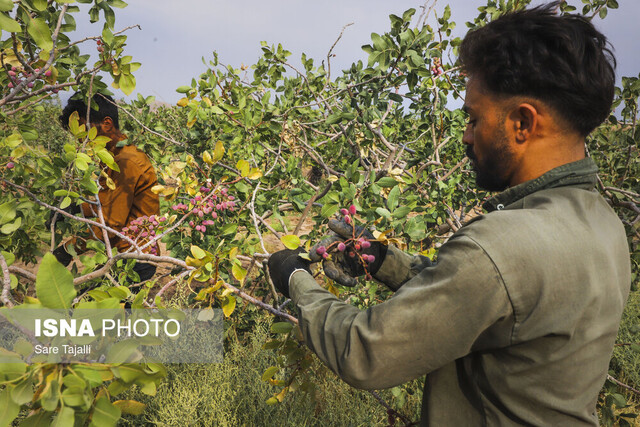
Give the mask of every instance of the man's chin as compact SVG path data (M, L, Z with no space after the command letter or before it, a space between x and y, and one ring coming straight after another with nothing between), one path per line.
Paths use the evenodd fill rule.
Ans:
M493 177L489 177L478 173L474 167L474 171L476 174L476 186L480 189L485 191L494 192L500 192L505 190L508 188L508 184L503 180L498 180Z

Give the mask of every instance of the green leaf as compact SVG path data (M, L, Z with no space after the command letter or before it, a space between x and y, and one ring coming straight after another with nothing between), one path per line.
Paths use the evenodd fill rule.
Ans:
M624 396L620 394L614 393L612 395L615 405L619 408L621 408L626 407L627 403L627 402Z
M59 263L53 254L47 253L43 258L37 273L36 280L36 295L42 305L48 308L61 309L70 308L72 302L76 295L76 291L73 284L73 276L63 265Z
M0 225L7 223L13 220L16 216L16 205L13 200L0 205Z
M93 409L90 426L101 427L116 426L121 415L121 410L113 404L112 404L108 398L103 396L96 403Z
M278 322L271 325L271 332L279 334L286 334L290 332L294 326L290 323L286 322Z
M136 82L135 77L131 74L121 74L119 79L118 84L120 88L126 95L130 95L136 87Z
M29 34L40 48L49 51L53 48L53 44L51 31L49 27L42 17L29 20L27 29Z
M391 218L391 214L387 209L379 207L380 208L376 208L375 212L379 214L381 216L385 218L390 219Z
M125 8L128 4L125 2L121 0L112 0L108 2L112 7L121 8Z
M18 217L13 223L6 224L4 225L0 228L0 232L4 234L10 234L14 232L19 229L22 223L22 218Z
M192 244L190 250L192 255L197 259L202 259L206 256L206 252L197 246Z
M267 381L273 377L280 369L279 367L272 366L268 368L267 368L261 377L262 381Z
M293 250L297 249L300 246L301 242L298 236L296 235L285 235L287 236L282 236L280 240L284 245L287 248Z
M5 259L7 266L11 266L15 260L15 255L11 253L4 251L0 251L0 252Z
M11 389L8 385L5 389L0 392L0 424L4 426L12 425L10 424L17 416L20 410L20 405L16 404L11 398Z
M51 425L51 427L69 427L74 425L75 419L75 411L71 408L67 406L61 408L60 412L56 416Z
M397 207L400 193L400 188L396 185L390 192L387 199L387 206L390 211L392 211Z
M325 123L328 125L335 124L341 121L342 119L342 114L340 113L335 113L337 114L332 114L328 116Z
M191 86L181 86L176 89L176 92L181 93L186 93L190 91L192 89Z
M32 3L35 9L40 12L46 10L47 6L47 0L32 0Z
M71 198L67 196L67 197L64 198L60 206L61 209L64 209L68 207L71 203Z
M405 218L411 211L411 208L407 206L401 206L396 209L393 213L393 217L397 219L401 218Z
M371 38L373 42L373 45L376 50L384 50L386 46L386 44L384 40L381 36L376 33L371 33Z
M401 103L403 102L403 98L399 94L393 93L389 93L389 98L394 101L397 102Z
M21 421L19 425L21 427L49 427L50 425L53 414L50 410L48 413L46 408L45 411L39 411L33 415L30 416Z
M376 184L381 187L386 188L390 188L396 186L398 183L394 178L390 177L383 177L377 181Z
M14 402L19 405L25 404L31 401L33 394L33 386L32 382L30 378L29 378L21 382L11 389L11 397Z
M331 204L327 203L322 206L321 212L321 216L325 218L328 218L334 215L339 209L339 205L337 204Z
M13 1L11 0L0 0L0 12L7 12L12 10L13 8Z
M0 30L6 31L12 33L20 33L22 30L20 24L5 14L0 12Z

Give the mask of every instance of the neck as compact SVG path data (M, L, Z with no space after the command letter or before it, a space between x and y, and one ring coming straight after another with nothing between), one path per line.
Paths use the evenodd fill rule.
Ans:
M514 186L519 184L536 178L557 167L580 160L585 158L585 153L584 138L575 138L568 140L564 138L557 139L545 139L529 145L524 156L522 158L521 165L517 168L511 181L509 186Z

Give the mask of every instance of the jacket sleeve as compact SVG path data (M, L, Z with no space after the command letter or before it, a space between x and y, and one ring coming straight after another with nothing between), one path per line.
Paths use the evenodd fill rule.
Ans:
M345 381L357 388L376 389L394 386L426 374L476 350L509 346L513 324L512 307L498 271L489 257L481 247L468 237L456 236L441 247L437 265L426 268L405 283L389 300L363 311L340 300L317 284L311 275L305 272L295 272L291 278L291 295L299 310L300 327L307 344L325 363Z
M137 164L126 157L118 160L119 172L109 170L107 173L114 183L116 188L112 189L105 186L98 194L102 209L106 225L114 229L119 230L126 226L133 202L136 189L140 175L140 168ZM97 212L96 207L87 203L82 205L82 210L85 217L97 217ZM98 238L102 240L103 234L101 228L93 226L93 231ZM111 232L109 237L112 241L115 237Z
M375 279L384 284L392 290L396 291L405 283L416 275L425 268L435 264L429 258L422 256L411 256L398 249L393 246L389 246L383 262L380 268L375 275Z

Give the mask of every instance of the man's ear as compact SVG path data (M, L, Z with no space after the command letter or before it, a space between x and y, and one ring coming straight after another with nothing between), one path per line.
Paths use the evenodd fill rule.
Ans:
M101 129L104 133L108 133L112 132L114 128L114 124L112 118L108 116L102 120L101 125Z
M513 129L515 134L515 138L518 143L523 143L529 140L535 133L538 127L539 113L535 106L529 103L521 103L513 110L510 116L513 122Z

